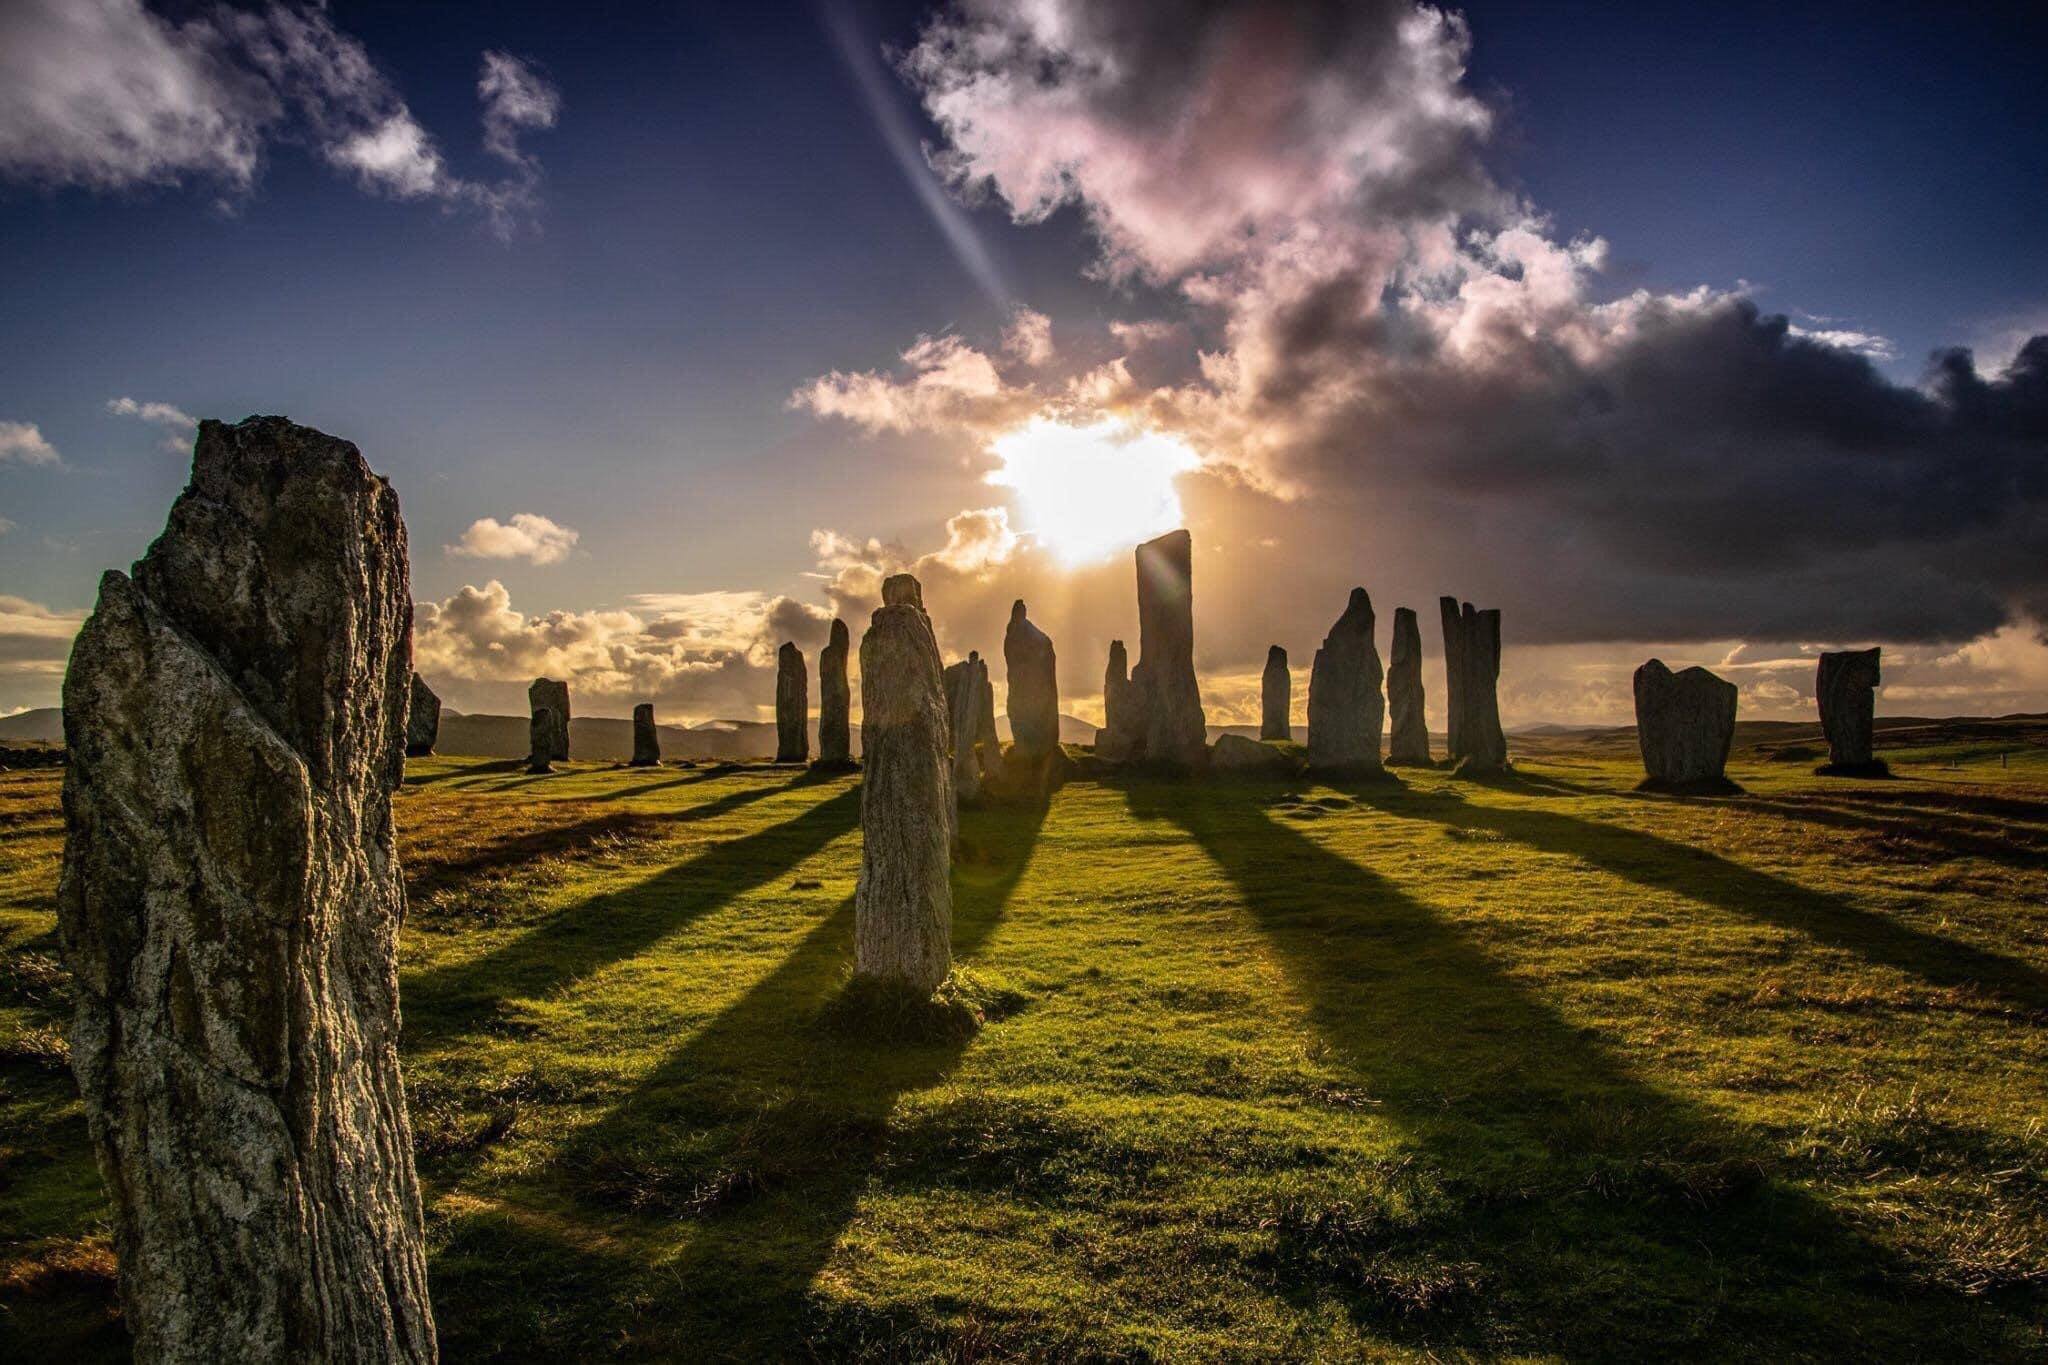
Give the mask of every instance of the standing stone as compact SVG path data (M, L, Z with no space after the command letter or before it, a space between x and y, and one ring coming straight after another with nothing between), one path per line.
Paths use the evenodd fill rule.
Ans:
M808 758L808 682L806 666L801 651L794 642L784 642L779 649L776 690L777 763L803 763Z
M1880 648L1822 653L1818 665L1816 693L1823 731L1829 745L1830 759L1820 772L1839 775L1880 775L1889 772L1886 765L1874 759L1874 691L1881 683Z
M850 691L847 674L849 635L844 622L836 618L831 623L828 643L820 653L820 715L818 768L849 769L853 767L850 730Z
M977 652L970 651L970 660L981 664L983 685L979 690L978 713L975 725L976 742L980 750L984 776L993 771L1001 764L1002 748L996 725L992 683L989 679L987 661L982 659Z
M1127 761L1140 751L1143 729L1141 710L1128 669L1126 647L1121 639L1111 641L1105 673L1104 690L1105 725L1096 733L1096 755L1105 761L1116 763Z
M1308 703L1308 761L1311 771L1365 773L1381 770L1380 743L1384 717L1382 693L1383 670L1373 639L1375 616L1365 589L1353 588L1346 608L1313 658Z
M885 581L882 601L861 644L864 774L861 785L862 859L855 897L855 975L905 985L923 994L936 989L949 971L951 915L950 866L955 804L951 750L952 711L943 692L939 652L916 578L902 573Z
M554 713L550 728L550 747L545 757L552 760L565 761L569 760L569 730L571 715L568 685L566 681L557 681L542 677L534 680L529 689L530 710L537 716L543 707Z
M529 758L526 770L530 774L546 774L552 772L551 757L563 744L561 736L564 729L559 713L550 705L543 704L535 706L530 715L529 734Z
M1461 773L1495 773L1508 766L1505 736L1499 721L1497 691L1501 655L1499 610L1476 611L1470 603L1461 604L1454 597L1440 598L1447 676L1447 723L1450 759Z
M1014 603L1003 642L1008 686L1008 710L1015 749L1030 756L1043 756L1059 750L1059 717L1055 651L1051 639L1026 618L1026 604L1020 599Z
M78 633L64 685L66 846L57 899L63 949L75 979L72 1063L112 1204L123 1304L137 1359L149 1361L430 1361L435 1358L420 1201L398 1056L397 937L406 904L393 838L391 795L402 779L412 651L407 543L397 499L351 444L274 416L199 424L191 481L134 574L105 573L95 611Z
M1395 610L1387 684L1387 696L1391 717L1388 765L1428 766L1432 764L1425 713L1418 614L1411 608L1401 607Z
M652 702L636 704L633 714L633 751L630 766L640 767L657 766L660 761L660 747Z
M440 701L418 673L414 671L410 681L406 747L406 757L432 756L437 739L441 707Z
M942 686L949 704L949 735L951 744L954 786L957 799L964 802L980 797L983 778L991 763L989 752L981 741L979 729L984 709L992 715L992 690L985 663L976 652L971 652L969 658L947 667L942 675Z
M1262 707L1261 740L1291 741L1291 676L1285 649L1277 645L1271 645L1262 678Z
M1636 670L1633 683L1639 745L1647 777L1644 789L1732 790L1724 771L1733 736L1738 698L1737 686L1696 665L1675 674L1654 657Z
M1202 765L1207 760L1207 727L1193 661L1191 536L1182 528L1138 546L1135 552L1140 626L1140 663L1144 757L1151 763L1182 770Z

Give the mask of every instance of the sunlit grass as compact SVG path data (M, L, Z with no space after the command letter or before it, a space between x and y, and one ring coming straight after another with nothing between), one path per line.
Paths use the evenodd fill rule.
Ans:
M1738 770L1748 795L1704 801L1636 797L1631 765L1556 757L1497 787L1412 772L1403 785L1075 783L1045 813L969 812L955 878L963 989L987 1022L913 1043L846 1027L842 1009L859 847L857 783L779 769L643 771L582 766L534 780L507 764L417 763L398 802L413 905L404 945L408 1083L429 1208L437 1314L448 1358L1219 1358L1430 1355L2028 1358L2048 1349L2048 781L2040 768L1904 766L1893 783L1828 782L1786 763ZM52 1028L61 1022L50 910L60 838L54 773L0 776L0 1344L48 1358L118 1354L104 1209Z

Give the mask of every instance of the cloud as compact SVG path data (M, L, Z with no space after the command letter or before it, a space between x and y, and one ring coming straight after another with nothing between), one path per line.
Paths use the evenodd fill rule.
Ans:
M898 377L874 372L833 372L799 389L790 399L791 406L852 423L872 433L923 430L995 431L1020 419L1039 405L1040 397L1031 389L1006 383L990 355L953 336L920 336L900 357L910 373Z
M72 641L88 613L82 610L56 610L20 597L0 594L0 687L14 698L29 697L29 701L15 703L21 707L56 704Z
M124 396L108 400L106 407L109 414L133 418L164 428L168 433L161 442L162 448L173 453L182 453L188 450L196 433L197 419L171 404L153 401L141 401Z
M1053 360L1054 350L1051 335L1051 320L1047 315L1028 308L1018 308L1013 313L1003 338L1003 349L1011 358L1028 367L1041 367Z
M36 423L0 421L0 465L11 461L26 465L61 465L60 454L41 433Z
M1896 344L1888 338L1873 333L1851 329L1825 327L1813 329L1793 324L1786 329L1791 336L1810 339L1821 344L1866 356L1874 360L1896 360L1898 353Z
M524 559L539 567L561 562L571 554L579 539L579 531L559 525L547 517L529 513L516 513L504 524L491 517L479 518L465 531L457 545L444 547L447 553L460 557L490 559Z
M480 209L500 237L510 237L537 206L538 163L517 144L520 133L553 126L560 105L556 91L526 64L500 51L485 52L478 86L486 152L511 168L495 182L453 174L435 143L359 41L338 30L323 5L279 3L255 11L222 4L195 6L181 22L156 14L137 0L21 0L0 9L0 176L24 182L107 191L208 179L234 196L252 192L270 146L302 141L372 194Z

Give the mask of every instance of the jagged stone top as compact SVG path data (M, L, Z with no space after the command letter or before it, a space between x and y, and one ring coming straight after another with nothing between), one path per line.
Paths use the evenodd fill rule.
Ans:
M921 585L914 575L903 573L892 575L885 579L882 590L883 606L910 605L922 610L924 606L921 594Z
M1350 593L1345 610L1333 627L1331 633L1332 637L1347 633L1370 634L1374 623L1374 611L1366 590L1362 587L1354 587Z

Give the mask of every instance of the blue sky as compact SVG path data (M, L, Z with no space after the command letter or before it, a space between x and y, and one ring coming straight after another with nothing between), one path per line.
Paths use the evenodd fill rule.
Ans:
M0 594L59 615L89 608L99 571L133 559L184 482L187 432L108 409L124 398L225 419L276 411L349 438L399 487L414 546L415 596L443 604L467 585L499 583L521 629L562 612L593 661L632 616L638 632L668 614L704 656L611 672L615 711L630 692L708 711L747 700L739 691L695 694L681 678L721 650L757 651L858 605L861 573L945 551L948 519L1008 497L983 482L992 416L878 425L792 404L790 398L831 372L915 378L899 358L919 337L951 338L993 356L1014 310L1049 317L1063 382L1112 357L1109 324L1186 324L1180 374L1266 315L1244 300L1204 317L1188 300L1196 273L1245 281L1258 261L1212 259L1186 268L1134 237L1147 268L1103 268L1119 186L1084 185L1041 221L1005 194L931 172L921 196L813 5L621 7L597 19L567 6L336 4L300 12L355 45L444 156L450 183L494 184L512 172L481 145L479 62L507 53L560 99L553 125L522 127L517 146L535 169L531 195L502 221L455 191L407 198L366 186L326 157L315 117L285 114L262 126L260 166L245 185L206 169L172 168L138 183L80 183L51 150L57 131L0 99L0 422L30 425L58 459L0 458ZM2048 125L2034 95L2042 22L2018 8L1471 4L1465 92L1492 112L1470 155L1491 182L1547 222L1548 241L1599 238L1605 247L1572 307L1589 309L1639 290L1676 298L1701 285L1862 349L1875 378L1838 377L1883 402L1882 385L1915 386L1931 351L1975 343L2005 356L2048 320L2048 264L2037 246L2048 203ZM1974 641L2005 640L1985 696L2032 696L2031 660L2011 658L2040 597L1972 539L1968 580L1934 585L1953 630L1872 612L1709 611L1719 580L1670 584L1655 620L1619 607L1583 630L1525 612L1563 670L1526 699L1548 716L1612 710L1613 697L1567 695L1593 646L1695 641L1704 658L1746 645L1774 658L1812 640L1897 639L1933 660ZM1217 452L1184 402L1159 419L1221 470L1181 483L1192 522L1216 528L1217 573L1257 572L1230 550L1285 539L1289 505L1268 495L1327 466ZM941 10L853 1L838 11L885 82L886 96L941 158L958 150L959 128L932 114L937 82L884 68L878 50L914 49ZM515 558L448 553L478 520L522 514L575 530L574 549ZM1437 590L1412 559L1340 565L1292 642L1304 663L1341 580L1391 581L1406 598ZM1211 645L1216 675L1257 669L1264 613L1243 603ZM995 300L962 263L928 202L932 185L985 250L1009 297ZM0 662L0 709L49 702L58 672ZM467 668L450 646L444 686L483 706L513 694L507 677ZM87 0L115 25L209 23L221 11L144 12L132 0ZM9 7L14 59L33 62L50 0ZM1076 677L1099 676L1097 636L1121 626L1078 611ZM1002 421L1056 386L1005 369ZM1900 583L1950 544L1905 531ZM990 627L963 622L952 643L988 647ZM1524 577L1503 543L1497 597ZM1328 532L1297 535L1308 558L1327 561ZM980 550L989 600L1008 599Z

